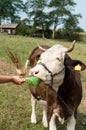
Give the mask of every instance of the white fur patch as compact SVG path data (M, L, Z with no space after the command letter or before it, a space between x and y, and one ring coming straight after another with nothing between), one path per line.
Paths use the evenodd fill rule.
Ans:
M56 117L55 114L53 114L49 123L49 130L56 130L55 117Z
M36 114L36 102L37 102L35 98L31 95L31 102L32 108L31 119L31 123L36 124L37 123Z
M74 115L73 115L68 119L67 126L67 130L75 130L75 127L76 121L74 117Z

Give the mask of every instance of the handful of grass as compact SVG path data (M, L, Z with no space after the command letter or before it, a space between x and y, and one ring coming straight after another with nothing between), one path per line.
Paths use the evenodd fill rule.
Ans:
M32 77L26 77L26 82L31 86L38 87L40 83L40 79L39 78L35 76L30 76Z

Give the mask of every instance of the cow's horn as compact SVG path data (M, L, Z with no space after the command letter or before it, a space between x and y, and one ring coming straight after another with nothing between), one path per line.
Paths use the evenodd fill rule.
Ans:
M73 42L66 52L67 52L67 53L72 51L74 49L75 43L77 41L74 40Z
M47 50L41 46L38 44L37 44L40 50L45 51Z
M29 60L27 59L25 63L24 69L25 68L26 70L29 64Z

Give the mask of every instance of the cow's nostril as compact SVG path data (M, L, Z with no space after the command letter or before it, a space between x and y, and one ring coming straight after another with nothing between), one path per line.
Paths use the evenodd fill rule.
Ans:
M37 71L36 70L35 75L39 73L39 71Z

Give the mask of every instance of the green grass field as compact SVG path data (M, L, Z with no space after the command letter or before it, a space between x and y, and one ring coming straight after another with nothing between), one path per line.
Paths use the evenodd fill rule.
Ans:
M30 122L31 108L30 99L30 95L29 88L26 83L22 84L22 86L19 86L11 83L8 83L4 84L0 84L0 130L44 130L44 129L41 122L42 114L42 110L40 105L37 105L37 111L36 109L38 121L39 122L35 125L31 124ZM43 44L51 46L55 44L61 44L65 46L65 47L69 47L71 43L71 42L55 40L44 39L38 38L34 38L18 36L6 35L0 35L0 74L7 75L16 73L15 72L15 68L8 56L6 51L8 47L13 51L19 54L20 56L21 62L24 66L24 64L30 53L37 45L38 42L41 46ZM81 76L83 87L83 98L80 106L78 112L78 116L77 121L76 130L86 130L86 70L82 72L81 71ZM77 59L80 60L86 64L86 44L85 44L82 42L76 42L75 49L69 54L73 59ZM60 125L58 122L57 129L60 130L66 130L66 125Z

